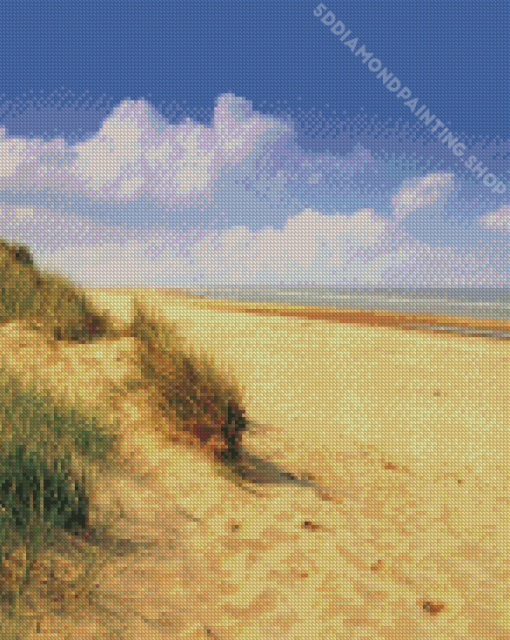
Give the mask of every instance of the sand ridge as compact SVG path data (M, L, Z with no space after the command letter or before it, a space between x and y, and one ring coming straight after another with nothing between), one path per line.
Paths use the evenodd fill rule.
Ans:
M508 492L507 384L510 358L508 343L470 337L458 341L449 336L399 331L387 327L313 321L306 318L235 313L211 308L209 302L146 292L148 301L174 323L192 346L213 355L246 388L248 416L265 428L246 434L246 461L258 478L257 495L234 490L211 475L198 459L177 471L174 458L159 457L160 477L175 501L198 525L187 534L188 558L194 559L194 601L203 603L196 616L220 640L274 637L303 640L312 637L366 638L433 637L439 640L510 638L507 592L508 582L510 499ZM128 292L102 298L106 306L129 322L133 302ZM299 482L277 481L287 472Z

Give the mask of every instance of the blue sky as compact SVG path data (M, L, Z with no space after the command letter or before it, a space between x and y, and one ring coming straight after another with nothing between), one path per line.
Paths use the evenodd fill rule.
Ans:
M508 2L317 2L153 1L21 2L4 1L0 10L0 48L3 73L0 88L0 237L30 246L38 266L57 271L86 286L228 286L240 284L408 287L507 287L510 282L510 178Z

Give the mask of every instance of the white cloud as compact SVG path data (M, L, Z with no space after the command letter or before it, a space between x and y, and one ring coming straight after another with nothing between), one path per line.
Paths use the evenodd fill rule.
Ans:
M213 127L208 127L189 121L176 125L169 125L146 100L126 100L116 107L95 135L86 141L70 145L59 139L48 142L18 138L5 138L5 129L0 129L0 188L21 187L36 190L47 188L84 194L92 199L136 200L142 196L156 199L169 206L207 198L212 194L214 184L224 167L241 162L251 154L263 153L268 146L294 135L293 128L275 118L254 113L250 102L226 93L218 99L214 114Z
M442 205L447 197L454 189L453 174L429 174L425 177L411 181L411 185L405 187L401 189L392 201L394 208L394 217L398 220L403 219L408 213L424 207L435 204L437 208Z
M185 262L172 252L168 250L164 256L164 262L160 259L154 259L149 253L147 245L135 240L125 242L107 242L89 246L72 247L64 248L47 256L38 263L46 269L59 272L69 278L75 283L84 287L163 286L170 275L170 280L180 282L187 271Z
M510 232L510 205L502 205L499 209L484 216L479 219L479 224L482 228L489 229L506 231Z
M242 224L213 234L204 232L199 240L191 240L178 232L155 227L152 237L76 213L69 208L57 211L51 207L0 205L0 238L29 245L40 267L54 269L85 286L191 286L198 284L288 283L307 282L328 285L368 284L382 286L508 286L509 275L498 262L481 253L467 252L455 246L436 248L412 239L399 225L412 212L429 222L431 212L441 212L455 185L451 174L431 173L427 176L405 181L393 200L392 218L382 217L373 209L361 208L348 214L324 214L308 206L289 216L280 230L269 226L254 232ZM202 196L212 201L219 184L227 181L226 195L232 194L233 183L260 179L258 186L266 184L277 193L286 193L285 184L299 176L304 184L317 185L330 175L330 157L326 154L311 161L301 149L294 156L285 146L295 135L291 126L275 118L254 113L250 102L229 94L219 96L210 128L190 121L170 126L146 101L122 101L91 139L71 146L61 139L46 142L5 137L5 129L0 129L0 188L17 190L50 188L61 196L66 192L84 194L93 202L159 201L170 208L181 202L190 205ZM506 204L478 221L481 228L510 232L510 207ZM361 146L334 170L348 176L375 160ZM285 166L276 164L280 153L286 162ZM247 203L240 191L239 208Z
M241 224L223 231L204 232L201 238L194 240L184 234L164 228L154 228L148 234L132 231L128 236L124 227L107 225L64 212L26 207L2 207L0 211L0 238L28 244L39 267L57 271L80 285L109 287L122 286L172 286L313 283L325 286L362 285L389 287L508 286L508 275L483 254L463 251L454 247L433 248L400 232L396 221L377 216L373 210L361 209L353 214L326 215L309 208L289 218L282 231L267 227L254 232ZM48 248L48 230L35 242L29 242L36 232L44 228L52 230L55 236L70 235L72 240L63 239L57 249Z
M22 139L16 139L6 138L6 132L5 128L0 128L0 156L2 160L0 163L0 178L7 178L13 176L19 166L27 156L28 142Z
M481 255L459 251L452 247L435 248L425 244L415 242L412 247L402 247L395 251L383 254L379 256L367 265L363 278L373 286L388 287L387 286L416 288L425 287L449 288L462 287L504 287L509 285L509 278L495 264L491 264Z

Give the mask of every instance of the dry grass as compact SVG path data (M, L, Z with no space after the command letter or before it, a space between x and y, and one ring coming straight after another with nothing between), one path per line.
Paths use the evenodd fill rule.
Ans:
M75 602L90 592L90 585L103 564L111 558L111 552L85 543L101 535L101 523L92 529L88 520L88 488L96 477L109 467L118 467L118 424L109 424L106 413L91 414L90 408L70 404L35 385L26 388L11 372L2 370L0 374L1 413L0 418L0 628L12 638L25 637L47 607L40 601L35 610L27 605L42 581L58 592L55 558L44 565L43 558L51 558L51 550L64 539L67 548L76 547L81 540L78 563L83 568L72 584ZM184 341L163 319L150 317L141 301L136 299L134 319L127 331L119 331L109 314L99 312L81 290L57 274L37 271L28 249L0 241L0 324L15 322L45 335L50 342L86 344L101 339L115 339L128 336L137 339L139 376L132 384L145 390L155 403L154 426L164 424L166 439L200 446L213 455L218 473L226 473L234 482L238 480L234 468L222 463L238 459L242 434L248 426L242 404L242 394L235 382L216 369L212 360L198 357L185 348ZM105 521L104 530L112 524Z
M242 394L235 382L216 368L213 360L205 357L200 358L185 348L184 341L177 333L174 326L166 324L162 317L149 319L142 303L135 298L135 314L129 333L140 340L140 368L143 378L153 394L154 402L164 416L170 419L169 425L178 425L179 431L204 444L214 440L219 454L234 460L238 455L242 432L247 426L242 405ZM174 431L169 437L178 438L179 434Z

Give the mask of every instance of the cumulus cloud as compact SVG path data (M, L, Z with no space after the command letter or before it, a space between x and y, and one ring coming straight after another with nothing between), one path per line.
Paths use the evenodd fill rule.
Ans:
M373 210L362 210L349 215L325 215L311 209L307 209L290 219L281 231L269 227L255 232L244 226L237 226L218 233L204 233L203 237L193 240L163 228L145 237L133 236L128 239L63 247L58 251L39 255L39 265L65 273L76 282L86 286L149 286L156 287L231 286L245 284L314 284L326 286L361 285L392 287L505 286L508 277L485 256L449 248L434 248L419 242L400 232L394 221L377 216Z
M366 285L383 287L456 286L508 286L509 274L490 255L453 246L437 248L416 240L402 229L404 220L423 214L424 224L442 211L456 186L452 174L436 172L404 181L392 198L391 216L363 206L341 214L302 204L293 196L282 228L270 224L254 231L245 223L221 230L184 232L156 225L146 231L108 223L103 217L78 214L59 196L82 193L95 209L110 201L126 207L155 200L171 208L183 203L192 211L200 211L204 201L212 205L233 199L239 209L256 213L261 201L253 198L255 183L283 197L290 182L327 189L327 181L334 172L348 181L375 161L369 152L359 147L346 158L336 159L328 154L310 155L292 144L295 136L292 126L276 118L255 113L250 102L227 93L218 98L211 127L189 121L171 126L148 102L126 100L115 108L97 133L86 141L69 146L62 138L47 142L6 137L5 129L0 129L0 190L56 193L53 206L0 204L0 238L29 245L39 266L58 271L85 286L171 286L266 284ZM478 220L480 228L501 231L510 231L510 208L506 205Z
M372 286L403 288L412 288L499 287L508 286L509 277L499 269L495 263L491 264L484 255L459 251L453 247L435 248L423 243L416 242L411 246L404 246L395 251L381 254L366 265L363 280Z
M64 274L77 284L86 287L155 287L168 286L169 273L172 281L182 283L186 275L189 275L185 262L174 252L166 251L164 261L148 252L148 246L134 239L124 242L103 242L92 245L85 245L75 248L64 248L40 259L38 264L48 270Z
M217 178L226 166L238 163L248 156L263 152L265 148L281 139L289 139L295 134L290 126L274 118L254 113L250 102L226 93L218 99L214 114L213 127L208 127L189 121L175 125L168 124L146 100L127 100L118 105L104 121L99 131L87 141L69 145L61 138L47 142L6 137L5 129L0 129L0 189L25 187L32 190L53 189L84 194L93 200L107 198L120 201L136 200L143 196L156 199L170 206L179 203L189 204L208 200Z

